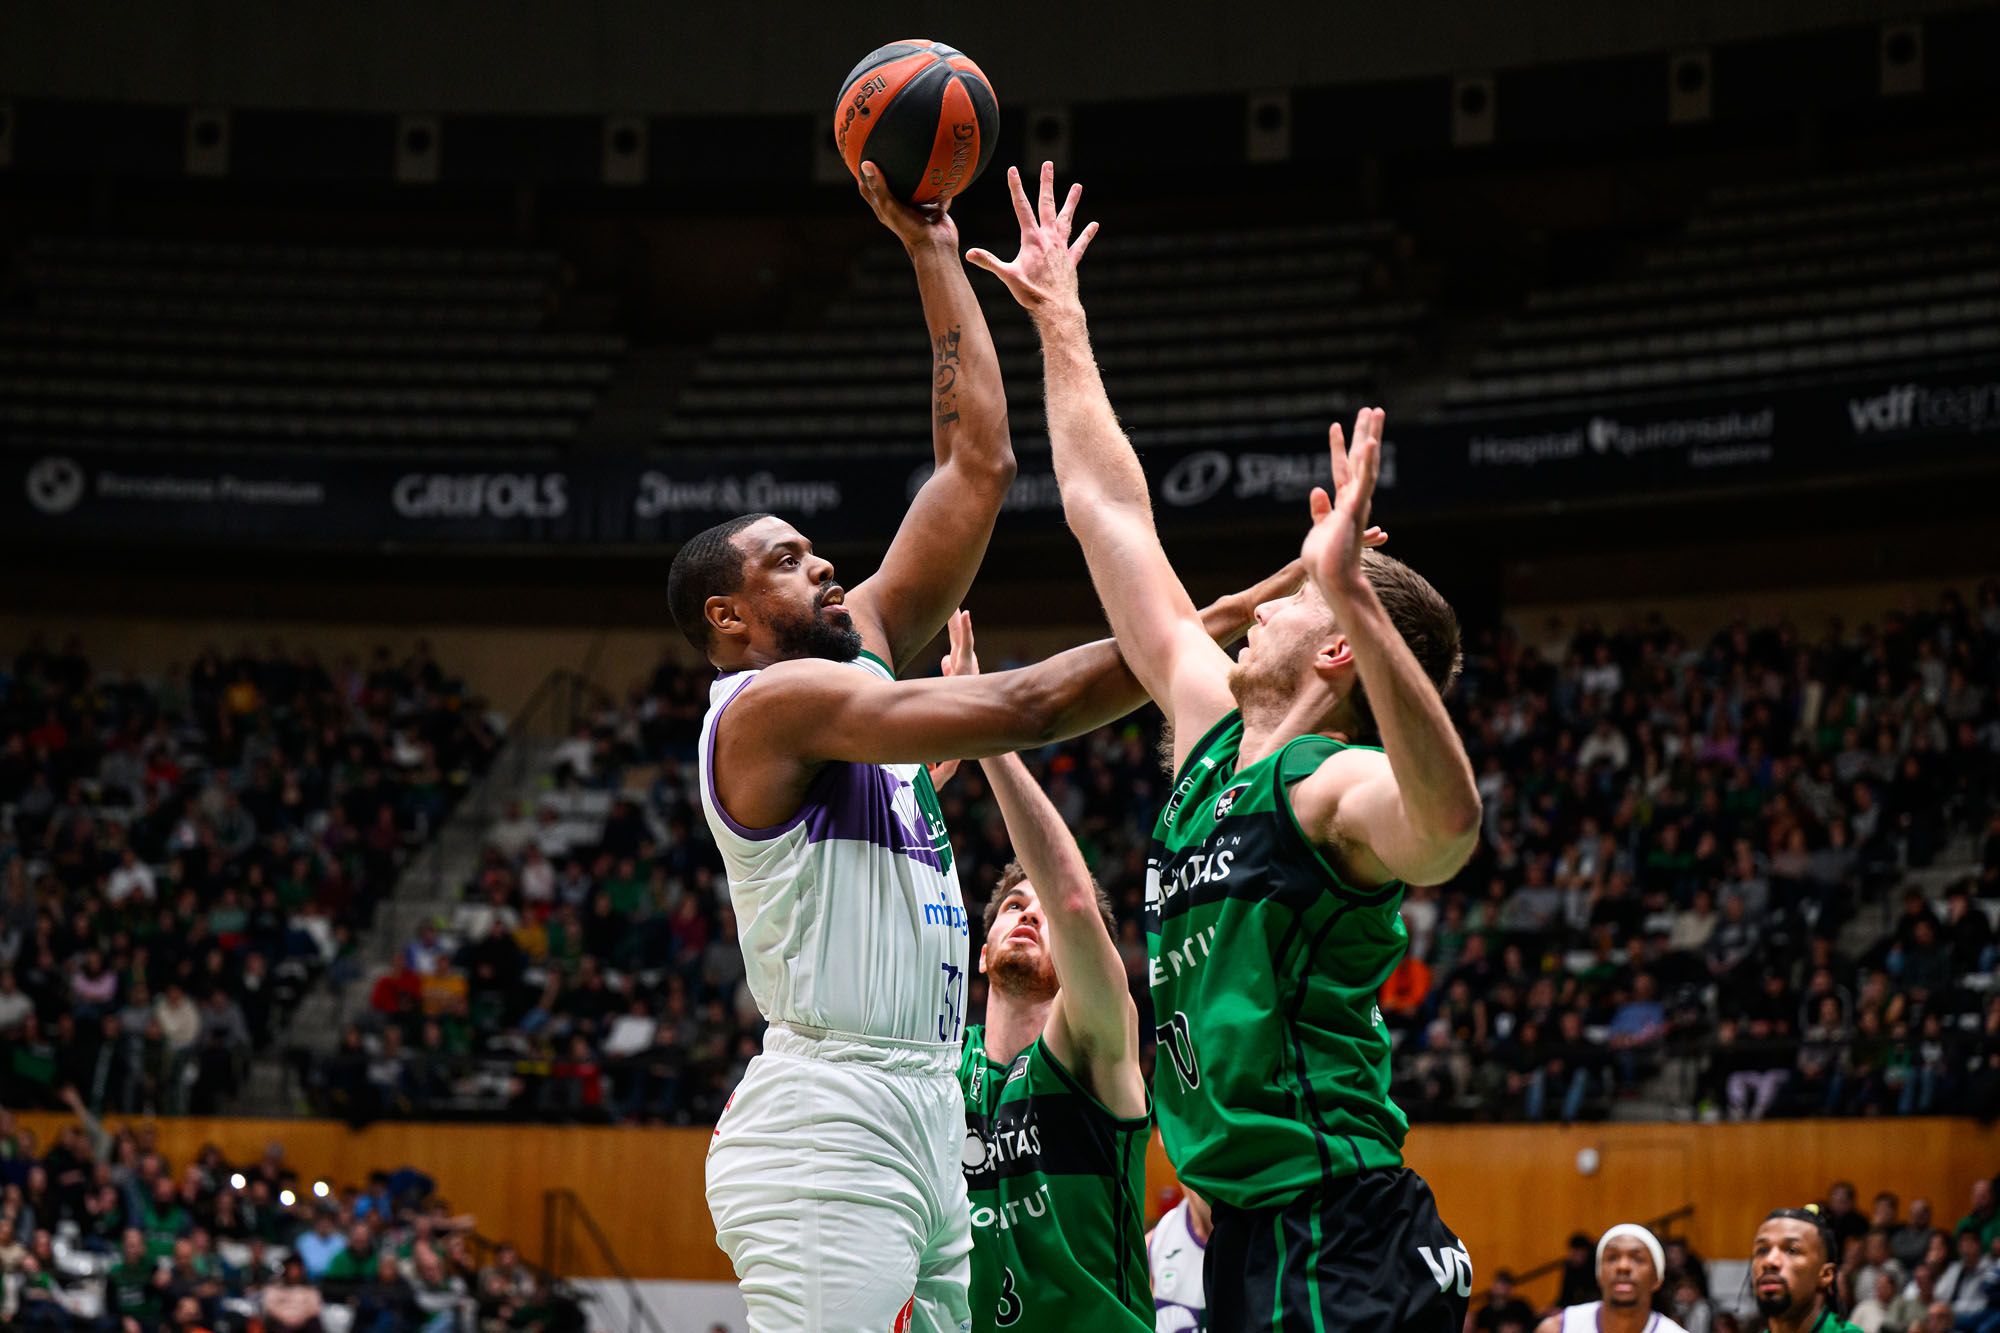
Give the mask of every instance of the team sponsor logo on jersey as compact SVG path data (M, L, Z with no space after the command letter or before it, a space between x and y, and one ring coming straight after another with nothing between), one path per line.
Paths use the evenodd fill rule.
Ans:
M961 1155L962 1167L967 1174L978 1174L1010 1163L1040 1157L1041 1149L1038 1126L1031 1121L1023 1125L995 1127L990 1134L978 1126L968 1125Z
M1243 783L1229 788L1218 798L1214 807L1212 818L1218 822L1229 814L1238 797L1247 789L1249 784Z
M891 1326L890 1333L911 1333L914 1307L914 1295L904 1303Z
M1052 1207L1048 1184L1044 1181L1033 1193L1022 1199L1009 1200L996 1208L978 1204L971 1209L971 1221L975 1228L1006 1231L1033 1219L1047 1217Z
M940 925L953 930L962 935L970 935L967 914L963 907L949 902L925 903L923 910L924 923Z
M1472 1289L1473 1269L1469 1254L1462 1244L1454 1247L1439 1247L1419 1246L1418 1251L1441 1292L1447 1292L1455 1286L1459 1297L1469 1297Z
M1223 849L1218 851L1193 853L1173 869L1171 875L1162 877L1162 897L1169 899L1204 884L1225 880L1230 876L1237 853L1231 849Z
M1177 947L1162 946L1159 955L1149 960L1149 980L1152 987L1164 985L1170 978L1178 980L1184 973L1190 973L1206 961L1210 953L1218 927L1212 924L1205 929L1196 931Z

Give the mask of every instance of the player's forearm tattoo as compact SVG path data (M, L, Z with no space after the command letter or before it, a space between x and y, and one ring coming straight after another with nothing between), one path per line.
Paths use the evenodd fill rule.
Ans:
M956 387L960 365L959 347L961 338L961 327L955 324L934 339L934 421L936 426L941 427L959 420Z

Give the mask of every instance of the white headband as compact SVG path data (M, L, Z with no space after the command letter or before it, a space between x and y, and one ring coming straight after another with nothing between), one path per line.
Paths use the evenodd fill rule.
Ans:
M1663 1249L1659 1241L1649 1229L1636 1224L1622 1223L1609 1228L1598 1241L1596 1249L1596 1261L1598 1268L1602 1267L1607 1246L1615 1239L1624 1238L1636 1239L1647 1249L1654 1264L1656 1278L1663 1282L1666 1275Z

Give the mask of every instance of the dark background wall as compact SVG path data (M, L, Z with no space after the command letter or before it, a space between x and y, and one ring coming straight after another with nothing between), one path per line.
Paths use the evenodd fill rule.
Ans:
M954 42L981 62L1005 103L1060 102L1374 81L1703 46L1811 28L1973 8L1973 0L1688 0L1648 5L1572 0L1427 0L1229 5L1202 0L1074 4L1047 0L968 6L906 0L855 6L784 0L754 4L660 3L656 0L352 1L320 5L208 0L133 5L110 0L10 1L0 22L0 96L225 106L432 112L645 113L821 112L830 108L839 76L874 43L921 35Z

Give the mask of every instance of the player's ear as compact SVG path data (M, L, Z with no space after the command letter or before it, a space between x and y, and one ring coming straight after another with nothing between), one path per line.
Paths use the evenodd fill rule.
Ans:
M987 972L987 952L988 946L983 943L978 958L978 972L983 975Z
M1331 684L1344 679L1356 669L1350 643L1345 633L1337 633L1322 641L1315 653L1313 663L1315 674L1324 682Z
M749 628L733 598L719 595L708 597L703 606L703 615L709 626L712 634L719 637L741 638L747 636Z

